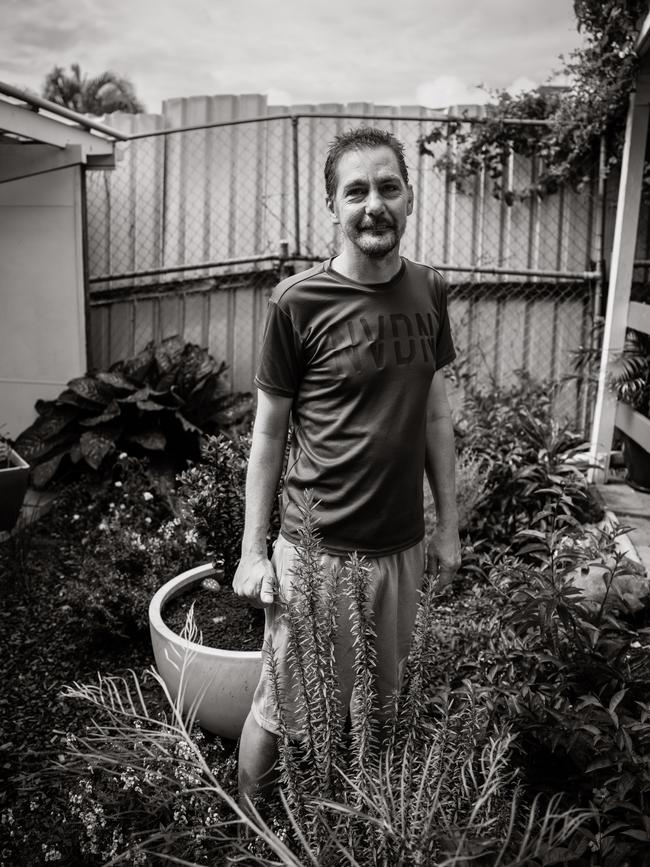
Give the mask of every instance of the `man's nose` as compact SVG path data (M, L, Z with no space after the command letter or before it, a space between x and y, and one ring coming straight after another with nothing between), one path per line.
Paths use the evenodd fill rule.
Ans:
M384 209L384 202L382 197L377 190L370 190L367 197L365 210L368 215L381 213Z

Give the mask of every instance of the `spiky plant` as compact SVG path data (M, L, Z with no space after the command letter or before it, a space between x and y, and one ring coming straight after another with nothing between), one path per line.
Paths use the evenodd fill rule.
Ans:
M614 391L618 399L632 407L646 417L650 417L650 335L628 328L623 352L614 360L610 373L610 386Z

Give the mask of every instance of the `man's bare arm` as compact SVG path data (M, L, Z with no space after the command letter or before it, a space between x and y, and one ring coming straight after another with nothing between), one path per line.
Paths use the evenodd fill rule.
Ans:
M274 395L258 390L258 400L246 480L246 499L245 524L242 542L242 556L233 580L233 588L235 593L248 599L253 605L267 607L273 600L273 591L275 583L275 572L268 558L266 540L271 513L284 458L292 398Z
M455 484L455 452L453 427L443 372L439 370L435 373L430 387L427 404L427 424L425 465L427 477L436 506L437 524L427 549L427 571L438 574L440 588L451 582L460 565L460 544L458 530L458 515Z

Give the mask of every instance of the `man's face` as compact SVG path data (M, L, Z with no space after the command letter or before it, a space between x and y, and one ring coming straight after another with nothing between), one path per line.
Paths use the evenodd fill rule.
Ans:
M388 146L353 149L344 153L339 160L336 173L337 185L334 199L326 201L334 223L341 226L344 247L351 245L369 258L380 259L398 247L406 226L407 217L412 213L413 197L412 189L402 178L396 156Z

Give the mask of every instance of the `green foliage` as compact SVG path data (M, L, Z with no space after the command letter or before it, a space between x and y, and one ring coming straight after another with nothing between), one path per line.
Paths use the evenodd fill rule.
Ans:
M646 417L650 417L650 335L628 328L624 349L620 356L614 358L610 370L610 386L614 391L618 399L627 404Z
M524 564L521 559L506 555L494 565L489 575L493 596L483 619L457 635L458 676L488 690L493 715L513 725L525 784L533 790L570 792L574 805L591 809L594 815L571 844L578 864L591 864L590 856L604 867L617 867L622 863L643 864L650 840L650 771L647 760L650 743L650 630L647 626L647 610L632 616L619 601L612 605L617 584L630 567L620 555L606 556L613 548L613 537L605 535L580 546L578 527L563 515L544 534L529 530L520 534L538 558L535 566ZM601 602L588 604L572 582L577 570L600 561L603 565L603 592Z
M132 636L148 629L148 607L152 596L163 583L186 569L196 566L207 559L205 542L197 533L190 515L181 516L174 513L170 499L152 480L145 464L124 454L118 459L110 487L112 497L101 512L95 512L95 522L87 531L83 542L87 547L78 574L70 576L62 590L63 598L88 631L109 632L113 636Z
M227 752L218 739L206 736L190 718L182 718L179 705L166 693L167 711L154 714L134 673L129 679L99 676L97 684L75 685L64 690L65 698L85 701L103 717L102 724L93 723L84 734L67 736L65 762L58 771L69 783L68 803L62 809L63 816L74 838L79 854L94 863L104 863L116 857L118 863L143 865L151 863L146 852L152 849L162 856L182 849L183 854L206 865L206 854L223 848L232 814L227 802L217 797L208 785L214 775L232 791L235 783L236 763L232 752Z
M71 380L56 400L36 402L37 420L17 437L16 447L32 467L32 483L39 489L76 470L100 472L120 450L136 455L164 456L178 466L198 455L201 433L211 433L243 425L250 420L252 398L249 393L231 394L225 375L226 365L217 363L202 347L171 337L158 344L151 343L135 357L112 365L110 369Z
M116 863L145 864L164 857L187 865L225 863L229 856L260 865L387 865L401 864L456 865L471 863L484 867L514 867L560 863L571 855L568 845L585 823L586 814L565 808L558 797L527 799L511 765L515 743L507 725L493 723L491 702L468 682L453 694L436 692L430 676L439 646L432 628L437 602L433 581L424 587L405 684L383 726L370 711L377 708L374 672L373 626L363 559L351 557L341 576L324 581L312 503L307 499L304 516L296 614L290 621L296 683L307 736L296 742L285 729L281 747L283 781L281 803L267 806L264 820L253 808L243 811L234 798L234 765L216 742L202 737L194 726L192 709L184 716L181 695L174 703L165 689L168 712L152 714L138 682L101 676L97 685L78 685L65 689L64 697L91 705L95 720L85 733L69 734L63 760L57 768L71 794L61 814L82 854ZM342 725L333 664L340 604L348 602L355 641L355 697L349 726ZM285 692L275 679L276 690L281 703ZM190 617L185 634L195 640Z
M448 134L457 146L438 157L429 146L441 140L442 132L438 128L422 139L421 150L434 158L436 165L462 186L467 179L474 178L483 168L492 180L494 194L512 205L516 196L549 195L566 184L579 189L588 180L598 160L601 137L606 137L609 168L620 161L626 112L638 65L635 47L640 25L648 8L644 0L576 0L574 6L579 29L584 34L585 44L571 54L563 70L572 82L567 90L551 91L540 89L514 96L504 92L498 93L494 104L489 106L485 122L471 124L462 122L451 126ZM511 153L540 157L540 173L530 188L514 190L507 185L506 167ZM530 125L508 124L507 118L544 122Z
M201 461L184 471L178 478L177 495L180 510L189 518L199 535L204 540L209 557L223 561L225 580L232 580L241 555L241 542L244 529L246 473L252 438L248 432L235 437L221 435L204 438L201 451ZM268 536L269 544L279 533L279 510L276 502L272 513Z
M147 630L149 600L163 583L183 571L208 560L222 565L226 580L232 580L240 555L245 511L244 486L251 439L249 434L229 436L221 434L202 439L201 460L177 476L175 489L163 479L157 479L147 462L121 454L114 465L111 480L96 486L90 503L83 502L72 493L57 506L78 526L86 550L78 573L70 576L63 590L65 600L87 628L116 635L133 635ZM269 544L279 531L278 508L273 513L269 534Z
M306 496L300 554L289 617L290 651L294 675L292 687L279 683L272 656L268 667L280 706L282 789L291 822L288 841L296 853L319 865L357 864L460 864L469 860L482 865L528 864L534 853L541 863L555 863L550 854L582 821L576 814L556 814L557 801L550 805L539 830L525 822L530 812L509 768L511 739L505 727L493 728L484 701L468 686L454 695L434 695L430 675L437 650L432 624L436 601L434 581L425 585L404 686L387 718L379 711L375 681L374 633L364 560L351 556L340 576L324 576L320 564L321 550L313 516L313 502ZM334 662L338 614L342 598L348 604L355 649L355 688L348 730L343 725ZM287 692L296 693L296 706L304 725L304 738L293 740L281 708ZM253 850L258 856L265 853L263 848Z
M589 493L585 477L575 459L583 451L584 443L567 423L556 421L553 416L554 391L549 383L538 383L523 373L517 382L509 388L494 387L482 392L467 383L458 440L461 455L468 449L474 460L480 459L486 471L485 493L475 505L467 530L475 549L493 551L496 546L512 545L517 533L534 525L538 531L545 531L557 513L569 515L580 521L599 519L603 514Z
M126 78L109 70L95 77L82 76L79 64L71 64L71 75L67 74L62 67L56 66L47 74L42 91L42 97L79 113L93 114L98 116L118 111L137 113L144 111L144 106L137 98L133 84Z

